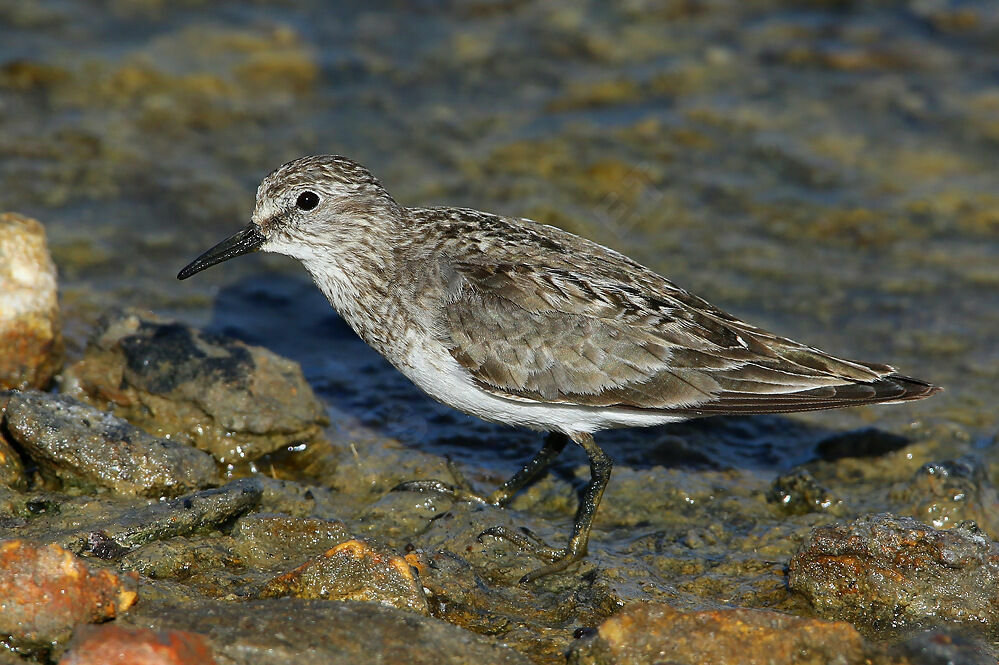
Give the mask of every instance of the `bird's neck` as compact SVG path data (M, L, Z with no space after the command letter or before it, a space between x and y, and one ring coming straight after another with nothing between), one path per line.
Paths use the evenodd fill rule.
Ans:
M398 273L390 232L384 229L371 229L341 241L322 252L316 252L302 259L302 263L311 275L318 288L325 294L331 304L362 339L384 355L388 356L397 327L395 319L401 314L389 288Z

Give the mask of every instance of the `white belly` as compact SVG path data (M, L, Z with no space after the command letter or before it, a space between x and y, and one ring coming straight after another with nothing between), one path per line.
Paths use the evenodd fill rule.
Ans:
M469 373L441 346L432 350L415 343L399 368L410 380L436 400L463 412L488 421L546 431L558 431L566 434L577 433L588 433L611 428L655 425L686 420L683 416L654 412L563 404L544 403L525 399L499 397L477 387Z

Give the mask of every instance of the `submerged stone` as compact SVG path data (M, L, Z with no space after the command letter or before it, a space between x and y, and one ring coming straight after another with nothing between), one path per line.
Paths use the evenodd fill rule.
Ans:
M834 515L839 515L845 512L844 502L827 488L820 484L810 472L804 469L800 469L795 472L779 476L772 484L767 494L767 501L779 507L781 511L790 514L805 514L813 512L827 512Z
M65 484L88 488L105 487L118 494L129 496L173 496L212 485L217 482L218 470L210 455L184 444L151 436L121 419L82 403L68 396L29 391L13 394L7 407L6 422L8 430L14 439L39 466L44 475L61 480Z
M38 221L15 213L2 213L0 217L0 328L0 389L46 387L62 364L63 342L60 328L56 270L48 250L44 228Z
M93 337L84 358L65 371L64 391L96 405L112 405L116 414L157 435L190 443L212 454L219 462L230 463L252 460L290 444L315 440L328 420L325 408L306 381L298 364L261 347L252 346L232 338L207 334L182 324L164 321L148 313L129 311L108 313Z
M930 523L937 528L949 528L963 521L973 521L993 538L999 537L999 495L989 479L985 468L978 460L969 455L958 459L927 463L917 470L909 480L898 483L891 488L890 497L899 511Z

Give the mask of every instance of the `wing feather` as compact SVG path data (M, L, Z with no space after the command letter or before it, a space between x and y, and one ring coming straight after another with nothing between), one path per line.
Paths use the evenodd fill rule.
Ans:
M897 375L891 366L842 359L744 323L683 290L657 274L611 250L555 228L469 212L479 233L488 224L499 240L485 247L466 244L446 268L454 274L452 299L440 314L439 327L454 358L468 371L481 388L498 395L543 402L675 412L690 415L733 413L770 413L832 408L854 404L921 398L937 390L929 384Z

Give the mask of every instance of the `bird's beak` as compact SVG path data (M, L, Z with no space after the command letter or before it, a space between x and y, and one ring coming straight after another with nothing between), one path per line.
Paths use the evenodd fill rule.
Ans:
M183 280L214 265L240 255L257 251L266 240L255 223L250 223L240 231L220 242L205 252L181 270L177 276L178 280Z

